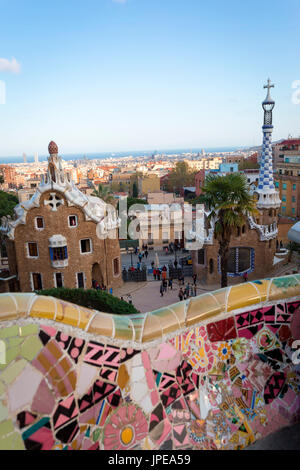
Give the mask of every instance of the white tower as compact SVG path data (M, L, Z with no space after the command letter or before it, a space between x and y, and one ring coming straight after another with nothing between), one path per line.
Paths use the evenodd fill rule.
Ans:
M275 189L273 174L272 149L272 133L273 129L272 120L272 111L275 105L275 101L270 97L270 88L275 87L268 78L268 84L263 87L268 89L266 99L261 103L264 110L264 125L262 126L263 136L263 141L262 152L260 162L259 184L257 189L255 192L258 196L257 207L258 209L279 208L281 203L278 192Z

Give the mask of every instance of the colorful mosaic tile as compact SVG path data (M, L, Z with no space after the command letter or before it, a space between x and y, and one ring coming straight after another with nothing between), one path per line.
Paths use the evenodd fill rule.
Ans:
M0 339L5 344L7 361L0 365L0 449L59 450L134 450L242 449L258 439L300 418L300 367L293 363L293 345L299 334L300 314L300 288L294 277L287 281L283 279L258 281L229 291L224 289L205 295L207 306L201 297L149 314L139 315L136 324L133 317L115 320L115 315L98 314L89 326L93 338L83 331L69 328L79 316L80 309L48 299L41 299L22 302L22 294L15 294L16 305L34 306L19 317L17 325L7 326L7 313L1 314ZM13 319L13 305L9 299L0 305L0 311L9 307L9 318ZM130 341L134 331L143 348ZM91 313L85 308L81 318L92 318ZM114 333L114 341L106 334L109 329ZM44 319L52 320L52 326L43 324ZM30 317L35 317L35 323L30 323ZM54 305L57 309L56 322L54 312ZM101 341L96 338L101 333Z

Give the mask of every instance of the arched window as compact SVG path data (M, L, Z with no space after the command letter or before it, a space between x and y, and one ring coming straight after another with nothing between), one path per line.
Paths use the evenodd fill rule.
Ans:
M228 263L228 274L232 276L240 275L246 271L249 271L251 268L251 257L254 249L247 247L236 247L230 249Z

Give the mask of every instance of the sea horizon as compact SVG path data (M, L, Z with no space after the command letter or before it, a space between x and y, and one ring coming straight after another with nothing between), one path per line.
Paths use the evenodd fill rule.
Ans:
M222 153L243 150L250 147L239 147L235 146L233 147L210 147L174 149L164 149L152 151L148 150L130 151L114 152L74 153L62 154L64 153L59 153L63 160L70 161L81 160L85 158L92 160L98 159L100 160L124 158L132 156L133 157L148 157L159 154L170 155L176 154L181 155L185 153L201 153L204 148L205 153ZM0 157L0 164L24 163L23 155L16 156L4 156ZM47 161L48 155L44 155L40 154L38 158L39 162ZM26 155L27 163L34 163L34 155Z

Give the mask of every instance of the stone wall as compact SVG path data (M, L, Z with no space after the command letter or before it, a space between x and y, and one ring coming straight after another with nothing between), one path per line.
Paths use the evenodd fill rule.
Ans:
M40 273L42 277L43 289L55 288L54 273L59 272L63 273L64 286L70 288L77 288L77 282L76 273L83 272L85 277L85 288L92 288L92 267L94 263L98 263L102 274L103 282L107 287L117 287L122 285L120 251L118 238L102 240L98 238L96 231L97 225L92 221L86 221L84 213L79 207L69 206L64 194L55 191L64 202L57 211L51 211L50 205L44 205L44 201L48 201L51 191L42 194L40 198L40 207L33 208L27 213L25 226L21 224L16 227L14 241L8 241L8 250L9 264L12 274L18 272L21 292L27 292L32 291L31 273ZM56 234L60 234L66 238L68 251L68 266L63 268L54 268L51 264L49 252L49 238ZM91 239L92 247L92 254L80 254L80 240L85 238ZM27 242L37 242L39 255L36 259L28 257ZM75 227L69 227L68 220L69 215L76 215L79 224ZM44 217L44 229L37 229L35 222L36 217ZM113 263L114 258L119 258L119 274L114 276Z
M39 297L32 294L1 294L0 299L0 365L0 449L107 449L111 450L144 449L176 450L191 449L242 449L264 436L299 419L300 366L296 364L297 357L293 350L294 340L299 339L300 301L300 275L245 283L202 295L153 312L122 317L93 311L47 297Z

